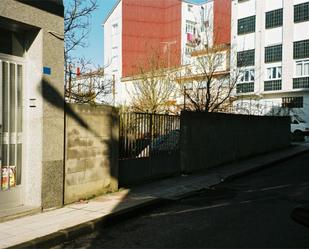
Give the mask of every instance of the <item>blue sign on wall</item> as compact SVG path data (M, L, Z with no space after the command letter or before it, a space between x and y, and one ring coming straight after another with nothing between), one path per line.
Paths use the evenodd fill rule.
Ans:
M51 68L49 67L43 67L43 74L50 75L51 75Z

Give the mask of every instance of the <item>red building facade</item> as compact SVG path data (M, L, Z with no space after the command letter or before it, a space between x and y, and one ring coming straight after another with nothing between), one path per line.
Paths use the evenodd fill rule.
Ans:
M121 6L121 36L114 39L121 39L121 61L118 63L121 68L121 78L139 74L142 70L148 70L155 62L162 67L176 67L180 66L190 47L187 40L187 35L193 36L191 39L196 38L192 28L192 23L194 23L190 9L194 6L197 17L201 19L199 25L203 25L201 14L198 12L204 10L205 4L198 5L189 3L182 0L120 0ZM206 3L212 6L211 10L213 18L213 45L230 44L231 34L231 0L214 0ZM191 29L186 26L187 22L191 23ZM106 54L108 54L112 47L107 47L108 51Z
M214 40L214 45L229 44L230 44L231 38L231 1L229 0L214 0L214 5L213 9L214 13L214 34L213 32Z
M125 77L139 73L141 64L142 65L150 66L149 58L156 58L160 64L164 64L164 66L179 66L181 62L181 10L182 2L178 0L157 0L153 1L147 0L122 0L122 56L122 77Z

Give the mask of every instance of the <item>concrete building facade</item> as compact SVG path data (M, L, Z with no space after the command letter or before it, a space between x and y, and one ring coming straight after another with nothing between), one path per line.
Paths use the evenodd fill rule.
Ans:
M64 10L62 0L35 1L21 0L1 0L0 5L0 74L1 104L0 111L1 131L0 210L8 209L13 212L16 207L20 211L25 207L46 209L61 206L63 202L63 187L64 123L64 72L63 68L64 62L63 56L64 52L63 40L64 24L63 18Z
M237 104L238 107L246 107L249 109L256 109L259 114L267 114L276 112L281 109L287 109L288 111L299 115L309 122L309 113L308 109L309 101L309 0L274 0L270 1L248 0L232 0L232 33L231 37L233 53L237 56L237 62L231 63L234 70L240 70L241 74L240 80L236 90L238 99Z
M139 74L141 66L147 69L147 60L154 56L163 61L163 67L169 68L173 68L191 63L191 53L196 50L202 49L208 46L230 43L230 1L226 0L218 0L206 1L201 4L197 4L182 0L160 0L154 1L132 0L119 0L104 22L104 63L108 66L105 72L108 75L115 75L116 85L116 104L124 103L128 96L125 84L120 79Z

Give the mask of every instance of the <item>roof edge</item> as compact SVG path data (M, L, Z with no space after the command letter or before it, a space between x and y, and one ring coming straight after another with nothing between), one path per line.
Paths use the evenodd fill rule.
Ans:
M118 0L115 4L113 8L109 11L108 15L105 17L102 23L102 26L104 26L104 25L109 18L112 14L118 5L122 0ZM204 0L204 2L200 3L195 3L191 0L180 0L178 1L190 4L193 4L199 6L203 5L210 2L215 1L213 0Z
M106 22L112 14L122 0L118 0L115 4L113 8L110 10L108 14L104 19L102 23L102 26L104 26Z

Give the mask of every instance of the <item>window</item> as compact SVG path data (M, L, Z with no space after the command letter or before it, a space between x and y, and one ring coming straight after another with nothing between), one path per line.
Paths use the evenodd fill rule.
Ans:
M186 24L186 33L194 34L195 27L196 23L191 21L188 21L187 19Z
M245 69L240 71L240 81L241 83L250 82L254 82L255 78L255 71L252 67L252 69Z
M8 54L11 55L18 56L22 57L24 54L24 43L25 39L23 34L12 32L11 31L0 28L0 53Z
M254 68L249 68L240 71L240 75L239 82L236 86L236 92L239 93L243 93L254 92L254 88L255 72Z
M255 16L253 16L244 18L238 20L238 35L249 33L255 32Z
M192 12L192 10L193 6L189 4L188 5L188 12Z
M300 22L309 21L309 2L304 3L300 4L294 6L294 21L295 23Z
M191 53L194 51L193 47L187 46L186 46L185 50L185 54L188 55L190 55L191 57Z
M271 67L267 68L266 76L266 80L264 83L264 91L272 91L281 90L282 88L282 83L281 79L282 75L282 67L280 66L276 66L278 67Z
M296 64L296 76L299 77L305 76L309 76L309 60L305 60L301 61L297 61Z
M282 107L291 108L303 108L303 97L283 97L282 100Z
M309 60L303 60L301 61L296 61L296 67L295 65L296 71L295 69L296 78L293 79L293 88L296 89L305 88L309 88Z
M273 67L267 68L267 76L266 74L267 80L281 79L282 75L282 67L280 66L276 67Z
M265 27L266 29L278 27L282 26L283 22L283 9L280 9L272 11L266 13L266 20Z
M116 23L112 25L112 35L114 35L118 34L119 28L119 27L118 23Z
M293 51L294 55L294 59L298 59L309 58L309 40L304 40L302 41L294 42L294 46Z
M275 62L282 61L282 45L277 45L275 46L266 47L265 49L265 63Z
M254 50L250 50L242 51L237 53L237 65L238 67L249 66L253 66L255 63L255 50L253 49Z
M114 47L112 47L112 57L117 56L118 56L118 47L116 46Z

